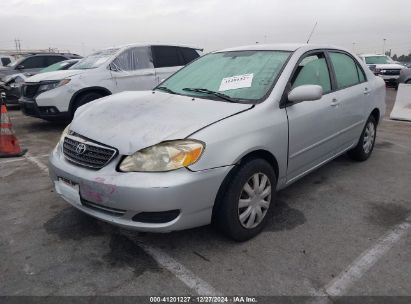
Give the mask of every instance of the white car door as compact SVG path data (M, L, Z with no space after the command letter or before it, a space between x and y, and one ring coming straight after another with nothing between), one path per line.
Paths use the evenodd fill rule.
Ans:
M323 95L321 99L313 101L306 101L295 104L288 105L286 108L289 125L289 150L287 176L287 183L291 182L315 168L334 156L337 143L338 129L336 122L338 119L338 106L336 106L336 96L332 89L332 84L329 67L323 51L308 54L300 61L290 81L291 88L309 84L320 85L323 89Z
M357 143L360 136L366 120L365 113L366 105L369 98L369 87L362 69L353 57L343 52L335 51L329 51L329 55L335 75L336 87L336 97L338 100L338 106L340 118L338 120L340 133L339 135L338 146L336 146L336 153L340 153L348 149Z
M154 88L156 84L154 67L151 60L148 47L132 47L124 51L115 58L110 65L110 69L113 77L116 83L117 89L118 92L125 91L148 90Z

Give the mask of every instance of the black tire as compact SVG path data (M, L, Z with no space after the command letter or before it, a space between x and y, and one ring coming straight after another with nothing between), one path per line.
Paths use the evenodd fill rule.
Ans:
M356 147L349 151L348 150L348 154L353 160L360 161L364 161L368 159L372 153L374 147L377 130L377 124L374 117L371 114L365 125L359 140ZM370 148L365 150L364 145L364 139L366 136L367 132L367 128L371 123L374 127L374 131L372 143Z
M77 98L73 105L71 112L72 116L73 117L76 110L81 106L87 103L102 97L104 96L99 93L95 92L89 92Z
M254 158L249 160L235 169L232 175L229 175L229 179L223 190L223 192L217 206L214 211L214 216L213 220L224 234L236 241L245 241L250 239L259 234L266 224L268 218L273 205L277 180L275 172L270 164L266 160ZM239 205L240 196L244 192L243 188L257 172L262 178L264 174L270 183L271 187L271 197L266 199L269 201L269 206L266 210L261 221L256 227L246 229L240 221L239 216L240 212Z

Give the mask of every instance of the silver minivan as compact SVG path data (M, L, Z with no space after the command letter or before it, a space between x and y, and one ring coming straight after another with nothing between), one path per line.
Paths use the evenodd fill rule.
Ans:
M262 231L275 201L275 193L315 169L347 151L354 160L365 161L372 153L378 124L385 111L385 87L383 79L375 76L359 58L345 50L325 45L272 44L241 47L212 52L196 60L171 76L151 91L127 92L112 95L80 107L50 157L50 174L58 194L75 207L90 215L113 224L142 231L167 232L214 223L231 238L242 242Z

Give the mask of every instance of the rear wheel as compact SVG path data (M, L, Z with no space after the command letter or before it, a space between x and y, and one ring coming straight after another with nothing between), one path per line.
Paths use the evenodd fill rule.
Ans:
M277 180L275 173L271 165L266 161L262 159L253 159L240 166L229 182L225 192L214 215L217 223L221 230L229 237L237 241L244 241L250 239L260 233L265 225L274 200L275 189Z
M99 93L95 92L89 92L77 98L73 106L72 111L72 117L73 117L76 110L81 106L87 103L102 97L104 96Z
M353 159L359 161L363 161L367 160L370 156L373 150L375 142L377 126L375 118L371 115L368 119L366 124L364 128L359 141L356 147L348 152L348 155Z

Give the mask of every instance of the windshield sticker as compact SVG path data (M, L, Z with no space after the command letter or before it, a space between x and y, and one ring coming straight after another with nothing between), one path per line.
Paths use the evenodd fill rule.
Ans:
M253 73L249 74L246 74L223 78L220 85L219 91L233 90L234 89L247 88L252 86L253 74Z

